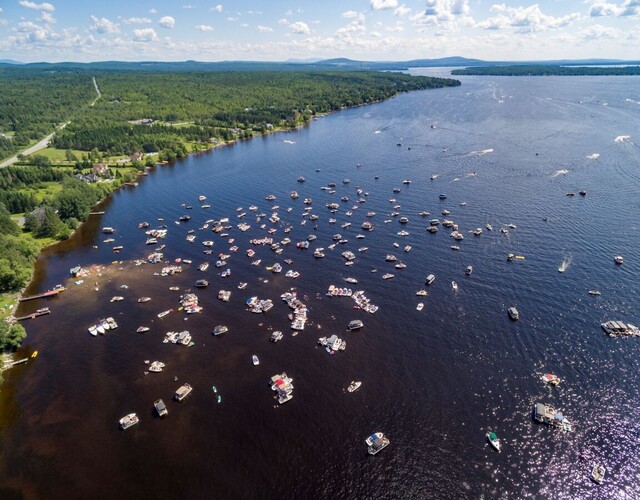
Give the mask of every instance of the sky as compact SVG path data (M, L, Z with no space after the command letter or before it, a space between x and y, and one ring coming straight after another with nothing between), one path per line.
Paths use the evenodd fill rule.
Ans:
M537 3L515 0L496 3L492 0L253 0L215 1L193 0L176 1L162 0L62 0L47 2L24 0L0 0L0 58L25 62L96 61L115 60L128 61L235 60L276 61L346 57L359 60L388 61L455 56L508 61L591 58L640 59L640 0L543 0Z

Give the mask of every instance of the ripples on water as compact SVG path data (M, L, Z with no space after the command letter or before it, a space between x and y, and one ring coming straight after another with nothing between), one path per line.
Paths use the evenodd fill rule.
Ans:
M169 228L165 256L193 259L192 268L173 278L152 277L158 266L128 267L92 293L88 282L51 301L52 316L28 324L29 348L42 352L34 364L14 369L3 389L10 411L3 429L3 486L59 496L73 480L78 497L97 494L126 497L178 494L263 497L555 497L566 498L639 496L637 437L639 339L610 339L603 335L598 324L605 319L638 320L638 149L633 142L613 140L640 128L634 97L635 80L586 78L468 78L460 88L416 93L316 120L309 128L245 142L156 169L134 189L120 191L104 204L106 216L90 221L75 239L49 251L42 257L33 289L46 289L63 279L74 264L108 263L114 258L98 228L113 225L125 262L149 253L137 222L165 217ZM201 240L214 239L216 254L229 248L222 238L198 231L196 244L185 242L186 230L200 227L205 219L227 216L237 224L235 207L255 204L269 214L265 194L276 193L282 219L292 224L293 243L313 233L319 237L306 252L288 248L280 258L264 247L255 249L264 266L291 256L302 277L296 282L250 266L245 253L250 238L263 235L249 212L250 232L231 231L240 250L229 262L233 275L227 280L194 269L203 259ZM155 314L178 303L168 286L190 287L201 276L213 283L198 294L206 312L185 321L177 312L160 321ZM329 283L342 284L345 276L354 276L380 310L375 316L352 310L352 300L323 297ZM309 298L311 325L297 337L291 337L281 293L292 285ZM535 402L551 402L574 423L574 432L565 434L531 422ZM295 400L275 409L265 380L282 369L295 378ZM314 246L328 247L335 232L349 237L348 249L369 246L352 268L344 267L340 245L319 262L311 256ZM195 392L183 405L169 404L170 417L162 421L152 417L152 402L160 396L168 401L176 387L189 380ZM427 221L446 208L465 236L455 253L447 230L426 234ZM92 339L85 329L95 318L113 314L120 324L119 332ZM196 345L189 350L160 343L164 331L185 328L193 333ZM376 429L389 434L391 446L375 457L366 456L363 438ZM315 346L317 337L333 333L345 336L348 350L331 356ZM274 298L275 308L265 316L250 315L241 305L251 295ZM396 235L402 225L384 222L395 203L410 220L406 239ZM319 227L301 225L302 199L311 195ZM127 432L117 431L117 418L136 410L143 423ZM374 230L361 241L354 238L368 210L376 211ZM608 467L606 483L598 488L588 479L594 461ZM163 374L143 376L143 359L160 359L168 364ZM350 219L344 213L355 201L356 185L370 194ZM494 453L483 437L490 428L503 440L503 453ZM548 370L563 378L558 388L544 387L539 376ZM362 333L342 333L349 320L358 317L366 323ZM437 276L426 298L415 297L429 272ZM184 212L180 203L194 204L189 224L172 224ZM409 267L397 271L383 257L393 251ZM337 224L329 225L328 201L341 203ZM285 331L285 339L274 346L267 341L271 328ZM219 288L232 289L232 299L226 306L215 299ZM232 330L221 339L208 333L219 322ZM363 380L362 389L351 395L343 391L351 379ZM197 195L206 194L212 210L199 210ZM510 322L506 310L516 304L521 320ZM494 227L477 238L468 231L488 224ZM224 403L215 405L210 386L217 385ZM329 182L337 182L335 196L319 189ZM132 333L142 323L153 327L145 336ZM587 197L565 197L566 191L588 190ZM155 297L149 305L133 303L142 294ZM556 269L568 256L572 266L563 274ZM125 294L127 301L109 305L109 297ZM525 256L524 260L506 262L509 252ZM624 266L613 265L615 254L625 255ZM250 366L252 353L260 355L260 367ZM592 287L603 291L599 298L586 295ZM289 200L290 190L300 191L299 200ZM245 291L236 290L239 281L250 282ZM394 272L394 280L382 281L384 272ZM474 267L473 276L463 276L468 264Z

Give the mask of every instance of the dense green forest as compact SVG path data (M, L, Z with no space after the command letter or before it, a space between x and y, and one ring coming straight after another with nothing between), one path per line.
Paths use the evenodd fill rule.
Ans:
M511 65L509 66L498 66L467 68L452 71L451 75L477 75L500 76L623 76L640 75L640 66L614 67L573 66L539 65Z

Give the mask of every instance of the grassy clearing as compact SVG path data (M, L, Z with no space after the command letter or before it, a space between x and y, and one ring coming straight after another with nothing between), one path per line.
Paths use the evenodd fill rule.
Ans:
M13 307L17 301L17 293L5 293L0 295L0 319L4 319L9 315L13 308Z

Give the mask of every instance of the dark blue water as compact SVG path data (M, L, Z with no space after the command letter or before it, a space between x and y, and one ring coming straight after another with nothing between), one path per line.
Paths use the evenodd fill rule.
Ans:
M462 87L405 94L389 101L316 119L308 128L243 142L153 170L135 189L123 189L102 205L106 215L92 218L76 238L43 254L32 290L44 290L66 279L71 266L101 264L106 268L49 303L53 314L26 324L29 335L25 351L40 350L35 362L5 374L0 476L5 494L18 491L29 497L248 497L640 497L637 413L640 406L639 339L608 339L598 326L605 319L639 322L640 152L640 96L635 78L464 78ZM161 266L131 264L151 251L136 224L144 220L169 226L165 258L192 258L193 264L177 277L154 276ZM200 228L206 219L229 217L238 252L229 259L232 276L223 279L213 265L202 274L195 265L229 251L230 241ZM249 239L265 235L268 227L278 228L273 239L318 237L307 251L289 247L279 257L266 247L255 247L260 269L245 254ZM188 288L205 276L212 284L198 294L205 313L184 318L178 311L158 321L156 313L179 304L172 285ZM307 300L310 322L300 335L291 337L286 306L278 296L293 285ZM375 315L352 309L352 299L324 297L329 284L342 285L350 275L380 309ZM575 424L568 434L533 423L531 414L535 402L552 403ZM266 380L282 370L294 378L294 400L281 407L274 403ZM446 208L466 238L457 244L442 226L436 235L425 232L429 220ZM121 326L115 333L93 339L85 330L96 318L113 315ZM373 430L386 432L392 445L373 458L367 455L364 440ZM188 328L197 345L186 348L160 342L165 332ZM347 340L347 350L331 355L316 346L317 338L334 333ZM243 309L246 297L272 298L276 305L267 315L254 315ZM264 268L287 257L302 276L296 281ZM249 204L268 214L279 204L280 224L257 223ZM142 423L126 432L118 431L117 419L135 410ZM111 225L123 253L114 256L99 229ZM608 468L606 483L599 487L588 479L596 461ZM195 387L183 405L168 400L183 381ZM161 397L168 403L170 415L162 421L152 415L152 401ZM319 220L301 225L304 197L310 197ZM492 429L503 439L503 453L494 453L483 438ZM367 211L375 211L373 231L356 240ZM558 388L544 386L539 375L549 370L563 378ZM143 375L147 359L165 361L164 373ZM430 272L437 277L426 298L414 295ZM348 248L358 255L354 267L346 267L340 253ZM344 332L348 321L359 317L366 325L360 332ZM384 257L394 252L408 267L397 271ZM209 332L218 323L228 324L230 332L216 339ZM358 185L368 194L350 218ZM405 227L390 215L395 204L410 221ZM327 250L334 233L340 233L350 242ZM268 343L272 328L286 332L280 344ZM201 241L215 240L214 256L203 255ZM219 288L233 290L230 303L216 299ZM512 323L506 313L510 306L519 308L521 320ZM343 390L354 378L364 383L357 393ZM318 245L327 249L324 260L313 259L312 252ZM324 204L336 201L342 208L332 215ZM244 234L234 226L243 220L253 226ZM197 197L205 194L211 209L201 209ZM153 327L146 335L134 333L141 323ZM223 404L216 404L211 385L223 395ZM154 297L148 305L135 302L142 294ZM189 229L196 229L196 243L185 241ZM188 223L173 223L186 212L193 217ZM319 189L335 181L335 195ZM507 263L511 251L526 258ZM123 302L109 303L113 294L126 296ZM620 253L626 261L617 267L612 258ZM250 364L253 353L261 357L258 368ZM486 228L480 237L469 233L476 227ZM597 298L586 293L595 287L603 293ZM465 277L465 266L473 265L473 275ZM249 215L238 220L237 206ZM28 304L27 312L43 304Z

